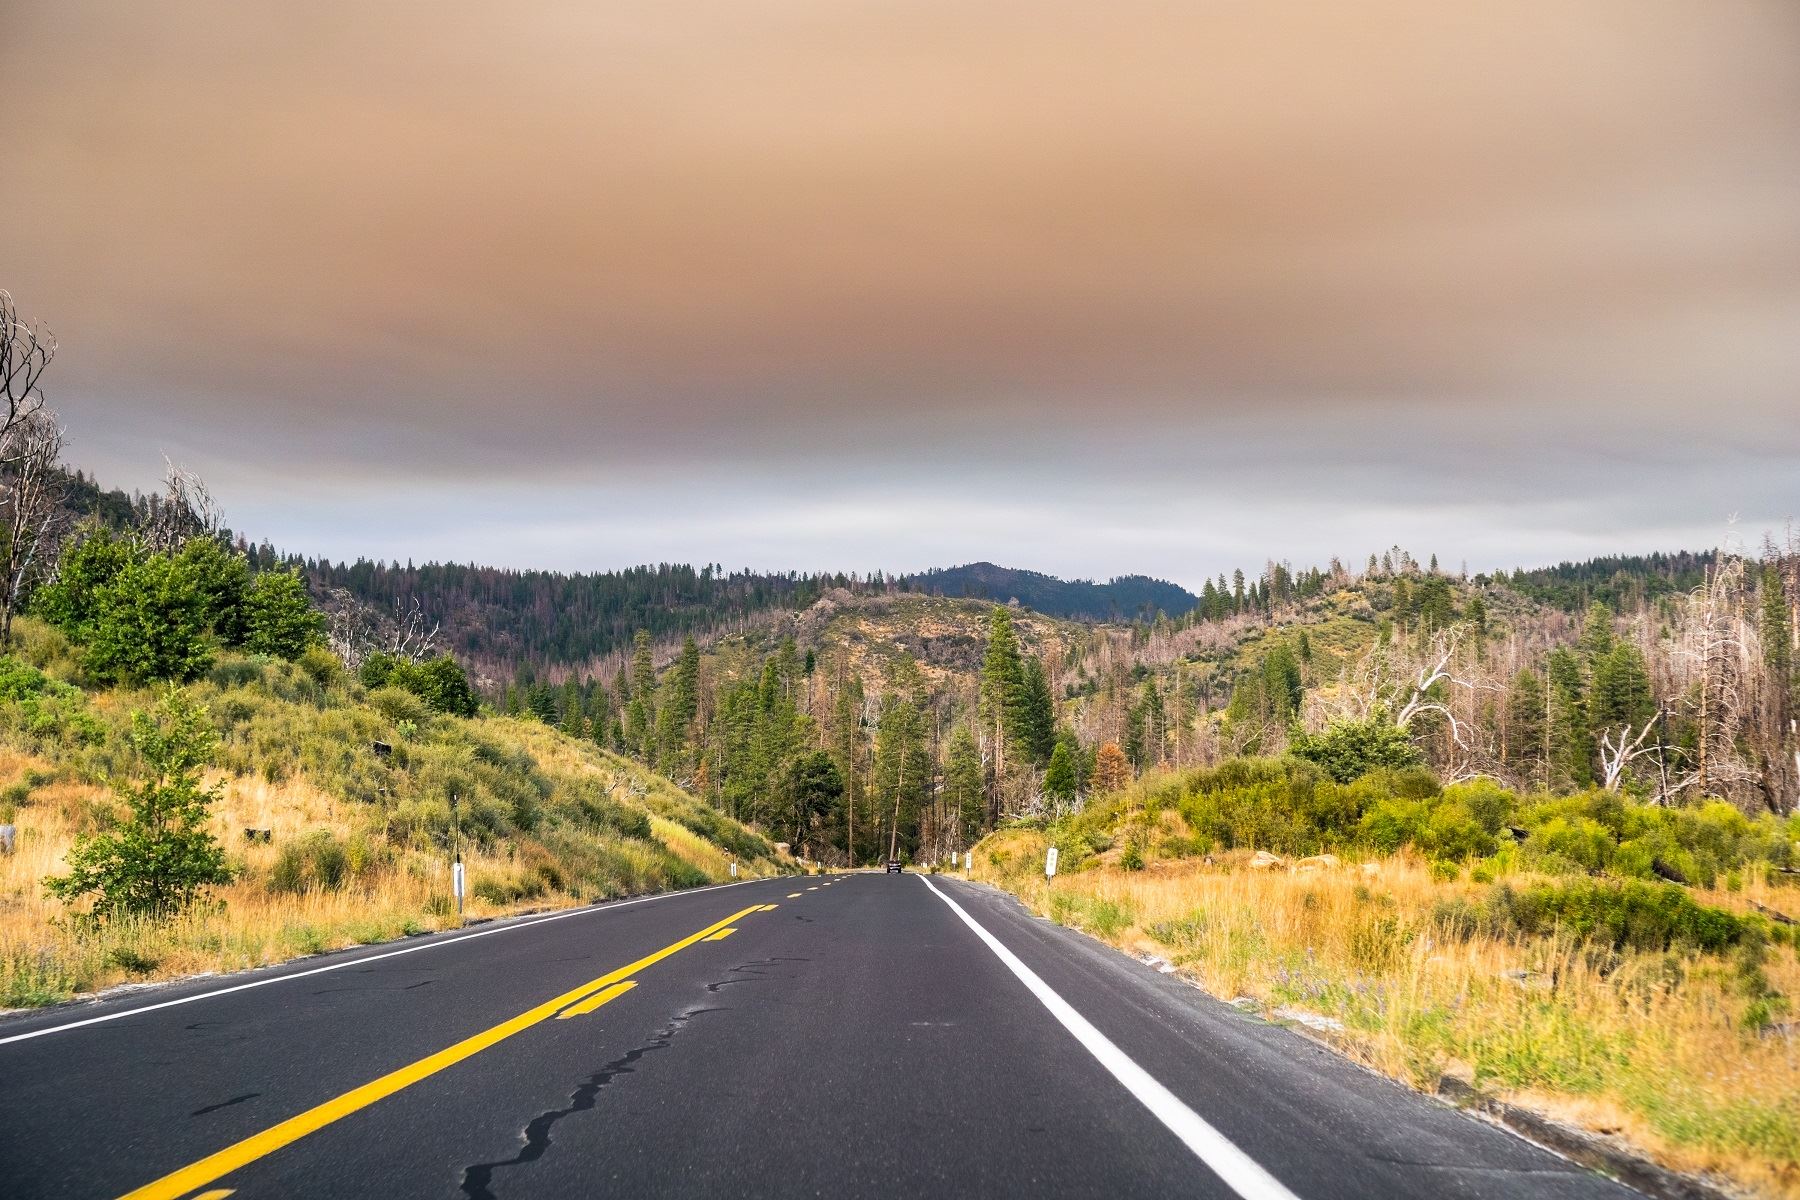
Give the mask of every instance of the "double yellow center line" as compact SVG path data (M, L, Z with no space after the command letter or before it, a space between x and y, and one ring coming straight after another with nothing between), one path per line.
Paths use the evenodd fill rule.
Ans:
M629 977L680 951L712 937L746 916L775 908L775 904L750 906L634 962L581 985L512 1018L352 1090L126 1194L121 1200L177 1200L245 1165L270 1154L318 1130L558 1014L573 1016L589 1012L635 986Z

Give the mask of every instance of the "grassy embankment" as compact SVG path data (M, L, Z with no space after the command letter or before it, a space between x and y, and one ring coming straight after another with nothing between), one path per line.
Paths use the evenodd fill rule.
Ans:
M1609 796L1521 797L1484 783L1441 790L1417 772L1333 785L1292 764L1240 763L1222 770L1155 779L1046 830L1002 830L976 848L976 876L1012 890L1037 910L1130 951L1163 957L1208 991L1284 1020L1305 1017L1354 1058L1426 1090L1449 1072L1511 1101L1598 1132L1620 1135L1676 1169L1713 1172L1760 1193L1800 1197L1800 1036L1788 998L1800 995L1793 927L1774 922L1755 906L1800 914L1800 892L1779 869L1796 859L1796 822L1747 819L1723 805L1670 813ZM1064 872L1047 888L1041 873L1045 848L1058 843ZM1656 860L1685 874L1692 888L1663 883L1651 872ZM1287 854L1287 863L1258 870L1250 864L1258 847ZM1304 864L1293 857L1322 851L1342 861Z
M771 844L639 766L532 721L435 715L410 693L385 687L372 692L315 656L315 674L282 661L227 655L188 690L208 708L222 739L212 780L223 788L211 823L238 877L194 912L163 923L121 921L86 930L66 906L45 896L42 879L61 870L74 838L118 821L122 809L110 785L135 769L125 734L132 710L152 707L157 690L84 689L77 659L59 633L25 619L12 656L0 657L0 823L19 827L15 853L0 855L0 1008L40 1005L123 982L232 970L454 925L449 889L450 794L458 795L471 919L724 880L735 857L746 875L784 870ZM269 830L267 843L246 841L245 829Z

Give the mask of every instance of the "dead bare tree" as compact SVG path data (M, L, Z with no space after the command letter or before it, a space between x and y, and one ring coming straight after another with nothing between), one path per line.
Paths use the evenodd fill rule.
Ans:
M1692 769L1672 779L1667 791L1671 796L1691 789L1698 797L1714 796L1747 806L1748 792L1757 783L1757 773L1739 751L1754 681L1758 648L1756 630L1744 619L1744 561L1739 553L1722 551L1705 582L1690 593L1680 615L1672 660L1676 682L1694 722L1696 738Z
M40 381L57 349L55 338L35 323L28 323L20 315L10 294L0 289L0 400L6 407L0 418L0 438L44 407Z
M177 466L165 457L165 489L163 495L150 501L141 539L151 553L175 553L190 540L199 537L218 537L223 529L223 512L197 473Z
M0 432L0 532L6 540L0 547L0 645L10 644L13 618L29 584L43 571L69 514L63 505L66 477L59 468L67 433L54 413L41 405Z
M396 600L391 618L358 600L347 589L331 589L321 600L328 615L327 645L354 672L369 655L377 653L415 663L438 654L441 623L429 621L418 599Z
M1619 790L1625 769L1635 759L1658 753L1662 749L1659 743L1644 744L1646 739L1659 723L1661 713L1644 722L1634 739L1632 735L1632 726L1628 724L1615 731L1602 731L1599 746L1604 789L1614 792Z

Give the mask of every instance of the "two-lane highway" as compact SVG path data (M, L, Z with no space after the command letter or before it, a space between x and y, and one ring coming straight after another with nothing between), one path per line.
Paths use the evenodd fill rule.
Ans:
M0 1023L0 1194L9 1197L412 1197L1154 1195L1321 1200L1332 1197L1631 1197L1631 1192L1366 1072L1083 937L1032 917L1000 892L944 878L859 874L757 881L568 912L317 959L240 977L197 981Z

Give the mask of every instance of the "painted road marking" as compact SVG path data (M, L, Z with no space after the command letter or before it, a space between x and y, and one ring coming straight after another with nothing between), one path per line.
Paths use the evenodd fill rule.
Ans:
M753 905L623 967L581 985L553 999L431 1055L389 1073L126 1194L121 1200L175 1200L240 1168L539 1023L568 1006L633 975L757 911Z
M802 896L802 892L795 892L788 894L787 898L798 898Z
M212 990L0 1037L0 1046L228 994L284 982L449 945L576 916L608 912L633 905L757 882L762 880L743 880L735 882L568 910L535 919L515 921L455 937L436 938L380 953L346 959L306 970L284 973Z
M779 907L778 903L770 903L768 904L762 905L758 911L767 912L774 911Z
M705 940L714 942L723 940L727 937L737 931L734 927L719 930L708 936Z
M1267 1171L1144 1070L1062 998L1014 954L925 876L918 877L950 908L1101 1065L1191 1150L1199 1159L1244 1200L1299 1200L1295 1195Z
M591 1013L598 1008L637 986L636 981L624 981L612 985L601 990L558 1013L556 1019L561 1020Z
M816 891L820 889L816 886L813 886L806 889L808 891Z
M224 1200L235 1193L235 1189L212 1189L195 1196L192 1200Z

